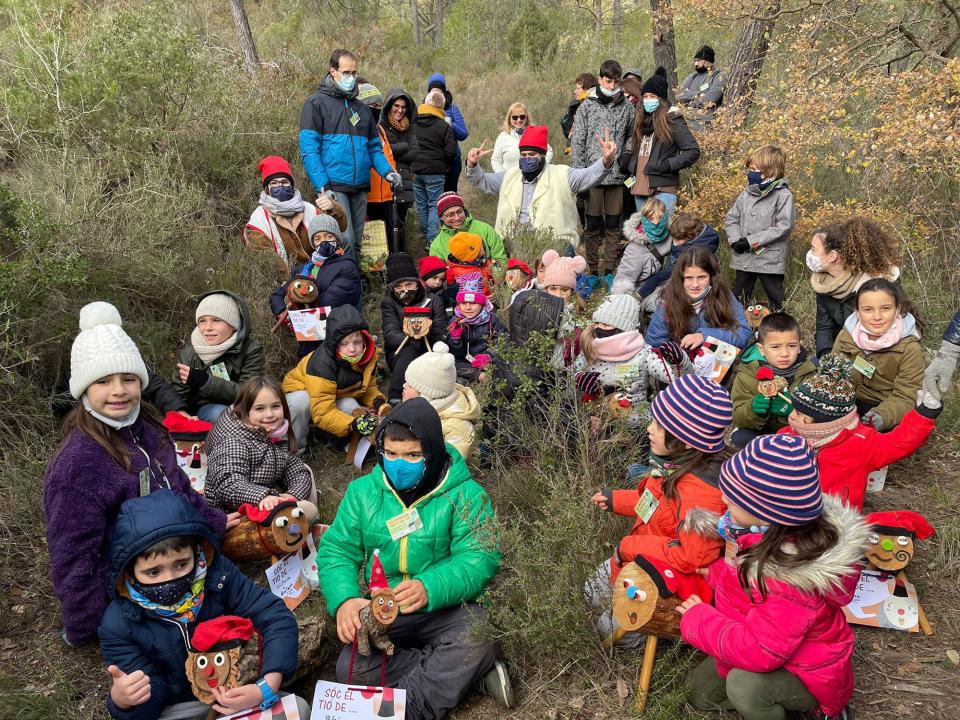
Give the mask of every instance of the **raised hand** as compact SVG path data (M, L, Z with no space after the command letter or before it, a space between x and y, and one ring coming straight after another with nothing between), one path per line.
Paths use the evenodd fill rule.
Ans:
M492 154L493 148L487 149L487 139L485 139L479 148L472 148L468 153L466 163L468 167L475 167L479 162L482 157Z
M604 128L604 136L596 135L596 139L601 148L603 163L605 167L611 167L613 163L617 149L616 143L612 141L610 137L609 128Z
M106 669L112 679L110 694L115 705L121 710L128 710L149 700L151 695L150 678L141 670L128 674L119 669L116 665L111 665Z

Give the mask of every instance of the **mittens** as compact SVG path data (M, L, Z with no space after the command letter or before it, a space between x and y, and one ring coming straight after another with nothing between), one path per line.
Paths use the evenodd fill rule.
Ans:
M756 394L751 403L751 408L754 414L761 416L767 416L771 411L771 399L761 394Z
M351 425L352 429L363 437L368 437L375 432L378 424L378 418L370 413L365 413L356 417Z
M751 248L749 241L745 238L741 238L731 244L731 248L734 253L738 254L742 254L748 252Z
M471 367L478 369L482 369L492 361L492 357L488 354L482 353L475 356L471 362Z
M595 372L581 372L576 373L575 378L576 387L580 393L584 395L597 396L601 394L602 390L602 386L599 373Z
M879 432L883 431L885 424L884 418L873 410L870 410L861 417L861 423L874 426L872 427Z
M463 325L459 321L455 321L450 324L448 328L449 336L451 340L458 341L462 338L463 332Z
M680 345L674 341L670 340L663 343L658 350L661 357L668 363L672 365L682 365L686 353Z
M789 416L793 409L792 403L779 395L770 399L770 412L774 415L783 418Z

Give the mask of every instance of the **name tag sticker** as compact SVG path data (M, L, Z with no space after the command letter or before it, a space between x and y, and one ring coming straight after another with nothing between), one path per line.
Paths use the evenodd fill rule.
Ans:
M853 365L854 369L867 378L872 378L876 370L876 368L862 357L858 355L855 359Z
M659 505L659 500L657 500L649 489L645 489L641 495L639 500L634 509L636 514L644 523L648 523L654 513Z
M356 126L360 119L360 118L359 114L355 111L350 115L349 121L351 125Z
M633 186L636 182L636 177L634 176L630 176L623 182L624 186L628 188L628 189L633 187Z
M150 494L150 471L148 467L139 472L139 493L140 497L144 497Z
M709 82L705 82L699 86L699 90L702 92L706 90L710 87L710 83Z
M397 541L410 534L424 527L420 518L417 509L413 508L406 512L402 513L387 520L387 527L393 540Z
M215 377L225 380L230 380L229 373L224 363L220 362L213 365L208 368L209 372Z

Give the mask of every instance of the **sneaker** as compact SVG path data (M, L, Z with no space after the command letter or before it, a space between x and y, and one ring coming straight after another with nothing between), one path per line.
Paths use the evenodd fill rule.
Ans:
M489 695L499 706L509 709L515 707L515 699L512 685L506 667L501 661L497 659L491 669L478 683L478 689L484 694Z
M591 273L587 277L588 282L591 288L598 289L600 286L601 281L599 275Z
M604 277L605 286L608 292L612 289L613 282L614 278L613 274L607 273Z

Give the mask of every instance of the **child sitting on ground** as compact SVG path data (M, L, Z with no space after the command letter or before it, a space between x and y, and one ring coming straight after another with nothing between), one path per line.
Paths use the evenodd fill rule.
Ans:
M219 544L216 531L196 509L168 490L162 490L125 502L118 517L110 548L108 580L111 600L98 630L103 658L112 682L106 708L115 720L156 720L160 717L205 720L212 709L194 698L185 668L190 637L199 644L199 622L207 632L214 631L213 643L249 639L249 632L241 634L236 619L249 620L260 637L260 680L232 689L213 688L214 711L221 714L234 713L276 700L280 684L291 679L297 666L298 630L296 621L281 599L252 582L218 551ZM295 698L302 718L309 718L309 705L300 698Z
M463 457L444 445L441 421L435 409L422 397L400 403L384 420L375 438L380 460L370 473L349 483L333 523L322 538L317 557L321 587L329 612L335 617L338 637L344 644L336 669L336 681L358 685L382 684L406 690L406 717L412 720L445 717L481 678L483 687L507 708L513 705L513 693L504 666L497 660L498 646L476 632L486 613L478 600L499 569L501 555L496 548L491 502L485 491L472 479ZM369 583L373 553L377 552L401 613L387 631L396 649L387 660L377 648L368 656L357 655L352 647L360 624L359 612L371 602L361 594L360 572ZM398 532L386 532L402 520Z
M637 293L642 299L643 311L649 314L654 312L661 288L669 280L672 269L681 253L695 247L702 247L717 255L719 245L719 237L716 230L710 225L704 222L699 215L692 213L678 213L672 216L670 227L671 246L669 255L663 268L652 275L639 285Z
M852 717L848 705L854 690L852 659L855 639L841 609L853 599L869 530L860 513L832 497L821 497L816 458L800 438L776 435L758 437L722 466L719 485L728 510L722 516L697 509L687 515L684 531L699 532L712 539L723 538L737 547L734 558L714 561L706 580L714 591L714 607L693 594L679 606L682 639L710 656L689 675L693 706L702 710L736 709L745 720L784 717L785 711L819 710L822 720L846 720Z
M322 438L342 446L354 431L368 437L376 428L375 415L386 399L376 385L376 371L379 351L360 312L351 304L332 309L327 322L326 336L321 347L301 360L297 366L286 374L282 384L286 397L293 434L298 447L306 447L311 420Z
M632 214L623 225L623 233L628 242L616 271L611 288L611 293L633 293L641 283L662 269L671 249L671 238L668 228L669 218L664 202L654 197L648 197L640 210Z
M250 378L262 376L265 371L265 359L263 347L250 333L250 316L246 303L232 292L217 290L204 294L198 303L195 315L197 324L185 346L181 348L173 385L188 404L189 411L200 419L212 423L235 400L238 386Z
M418 260L418 267L420 278L428 292L432 292L443 300L448 319L452 316L453 310L456 304L455 297L446 292L446 276L447 266L446 262L432 255L427 255Z
M815 374L818 369L806 358L806 352L801 346L801 333L799 323L790 315L781 312L768 315L760 322L757 342L746 349L742 355L732 390L735 429L731 437L731 444L739 449L759 435L775 433L788 424L788 418L793 409L790 398L791 392L799 383ZM762 392L758 386L762 383L775 391Z
M446 283L448 294L454 294L460 284L460 278L466 275L473 276L479 274L482 280L482 292L489 296L495 280L492 272L493 260L485 255L483 239L479 235L463 232L459 232L450 239L449 248L449 253L446 259L447 264Z
M705 538L682 529L683 520L694 507L722 513L724 505L717 485L720 463L731 455L724 444L724 434L732 419L732 405L727 391L719 385L695 375L684 375L655 396L651 407L649 472L635 488L619 490L603 489L590 499L597 508L635 519L631 531L616 547L612 558L604 562L585 586L585 592L594 609L602 612L599 622L601 632L606 638L616 630L610 606L611 587L623 566L641 556L666 562L679 573L694 574L720 557L724 543L716 538ZM644 639L641 633L630 632L617 641L617 647L638 647ZM649 514L638 517L636 509L643 496L651 497Z
M857 408L863 422L871 424L878 431L891 430L914 405L917 392L923 384L924 365L920 334L923 328L916 306L908 297L900 285L882 278L874 278L862 284L856 293L856 311L848 317L834 344L834 352L840 353L853 362L852 382L856 390Z
M482 277L477 273L460 276L460 290L456 295L457 305L454 310L454 317L448 327L449 345L456 362L458 378L465 382L471 382L485 379L484 368L490 363L494 345L498 339L508 334L508 328L497 316L490 301L482 290Z
M793 412L789 416L789 426L778 432L802 437L817 455L822 492L836 496L858 509L862 509L869 474L910 455L924 444L935 427L935 420L941 411L941 398L926 391L921 402L904 415L901 423L889 432L881 434L870 424L862 424L857 412L855 390L848 377L853 370L850 363L841 355L829 354L820 359L819 373L801 382L792 393Z
M441 419L444 441L455 448L464 459L469 459L479 439L475 427L481 416L481 407L472 389L457 383L457 372L455 359L445 343L439 342L428 352L411 362L406 371L403 400L409 400L414 397L424 397L437 411Z
M296 499L310 521L317 518L317 492L312 471L297 454L297 443L290 430L290 413L280 384L271 378L255 378L241 384L234 405L217 420L206 439L208 459L205 494L209 502L226 511L237 511L242 504L251 504L269 512L282 500Z

